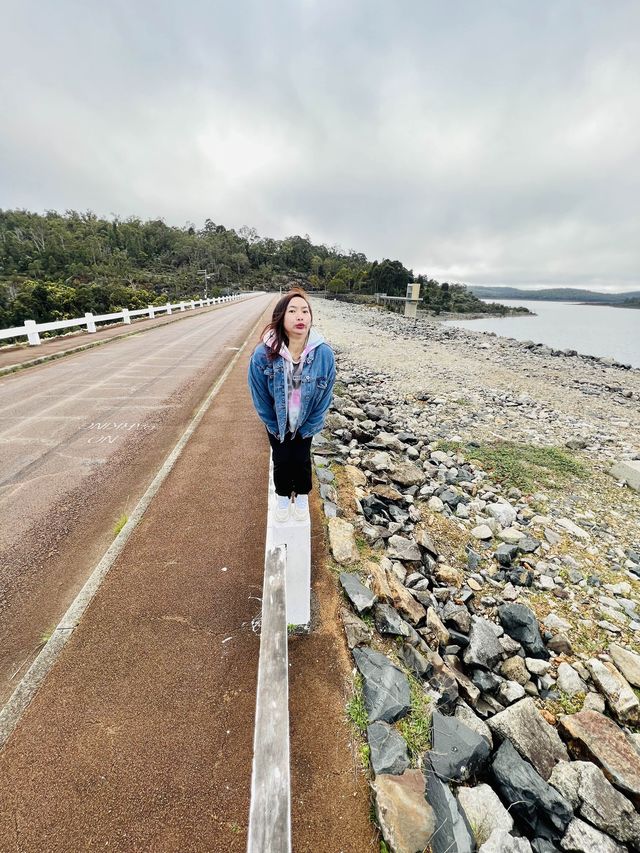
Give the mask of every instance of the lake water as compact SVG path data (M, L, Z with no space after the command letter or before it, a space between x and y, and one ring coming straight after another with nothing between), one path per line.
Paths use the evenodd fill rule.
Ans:
M622 363L640 367L640 309L631 309L550 301L500 300L502 304L514 307L523 306L534 312L537 316L529 316L447 321L458 327L481 331L489 331L501 336L542 343L557 349L573 349L582 354L613 358Z

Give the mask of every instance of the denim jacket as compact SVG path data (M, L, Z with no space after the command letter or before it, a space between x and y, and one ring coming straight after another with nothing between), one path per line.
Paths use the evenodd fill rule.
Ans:
M332 392L335 379L335 363L333 351L318 332L312 327L307 345L303 353L304 357L302 368L300 413L296 430L304 439L321 431L332 399ZM270 433L283 442L287 432L288 417L287 370L286 360L292 360L285 346L274 360L267 358L267 346L263 343L256 348L251 358L248 377L250 390L256 411Z

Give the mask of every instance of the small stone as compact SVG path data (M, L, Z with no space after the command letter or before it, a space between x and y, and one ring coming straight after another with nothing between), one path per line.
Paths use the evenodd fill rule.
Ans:
M594 711L600 714L604 714L606 705L605 699L600 693L588 692L583 703L583 706L581 710L588 711L586 710Z
M401 462L388 468L391 479L403 486L421 485L425 482L426 478L425 472L416 465L410 462Z
M417 543L396 534L392 536L388 539L388 545L387 556L392 559L396 559L410 561L421 561L421 553Z
M511 705L524 697L526 694L525 690L523 686L514 681L505 681L500 684L496 692L496 697L499 702L506 706Z
M479 540L491 540L493 537L493 532L490 527L485 524L482 524L475 527L471 530L471 535L475 538Z
M587 687L573 667L566 662L562 662L558 667L557 676L557 686L562 692L572 697L580 693L587 693Z
M566 620L552 612L546 616L543 622L545 626L552 631L567 633L571 628L571 624Z
M547 649L554 652L557 654L572 654L572 646L567 636L562 633L558 633L549 640L547 644Z
M486 508L486 513L496 520L497 520L501 527L508 528L515 522L517 516L517 512L511 504L504 502L490 503Z
M541 658L548 658L548 654L541 637L536 616L534 612L524 604L515 604L505 604L498 608L498 614L501 623L507 634L520 642L529 653L530 657Z
M514 681L523 686L531 679L527 670L524 659L517 655L515 655L502 662L500 669L500 673L507 679Z
M413 629L403 620L394 608L387 604L383 603L379 603L375 605L374 614L374 620L376 629L380 634L405 637L410 637Z
M373 636L373 629L347 609L342 607L341 616L347 638L347 642L350 649L354 648L358 645L367 645L371 640Z
M640 701L628 683L612 663L600 661L595 657L585 663L599 691L604 695L613 714L620 722L636 724L640 721Z
M547 674L550 668L550 662L533 658L525 658L525 664L528 671L532 674L539 677Z
M591 539L591 535L568 518L559 518L556 523L565 530L583 541L587 541Z
M340 582L348 598L356 610L361 613L371 609L376 601L376 597L367 587L363 585L355 574L342 572L339 577Z
M415 600L407 588L406 588L393 571L387 571L387 580L392 598L392 602L395 608L410 624L415 626L421 623L426 617L426 611L422 604Z
M503 543L495 550L494 555L499 565L507 567L512 565L518 554L518 547L513 544Z
M473 618L469 639L469 645L463 653L463 659L467 666L478 666L488 669L492 669L502 656L503 651L491 623L487 620L477 616Z
M505 601L510 602L515 601L519 596L519 592L511 583L507 583L504 588L502 592L502 596Z
M612 642L609 647L609 652L615 665L629 683L640 688L640 655L636 654Z
M522 531L516 528L511 527L503 530L498 533L497 538L504 542L518 546L518 550L522 551L522 543L526 538Z
M329 518L328 523L329 542L332 554L338 564L345 565L356 563L359 559L359 555L355 540L355 533L353 525L343 519L337 517L335 518Z
M435 574L438 580L445 585L452 586L457 588L461 588L464 578L462 572L455 568L444 564L438 564L435 569Z
M448 645L449 641L449 632L440 619L433 607L429 607L427 610L426 627L435 636L438 646L444 647Z

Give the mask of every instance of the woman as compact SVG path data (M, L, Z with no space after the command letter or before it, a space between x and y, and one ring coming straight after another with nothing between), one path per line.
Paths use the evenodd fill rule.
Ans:
M312 437L322 429L327 411L330 406L335 375L335 362L332 350L312 325L312 312L308 297L302 289L294 288L280 298L274 309L271 321L262 333L262 340L253 353L249 369L249 384L256 411L266 427L273 454L274 482L277 499L275 521L283 522L291 518L302 521L309 518L308 497L312 485L310 452Z

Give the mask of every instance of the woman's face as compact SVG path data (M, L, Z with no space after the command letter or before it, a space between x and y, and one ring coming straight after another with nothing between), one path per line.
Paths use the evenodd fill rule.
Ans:
M284 317L284 328L286 333L289 338L297 338L306 337L311 326L311 312L308 304L304 298L296 296L289 301Z

